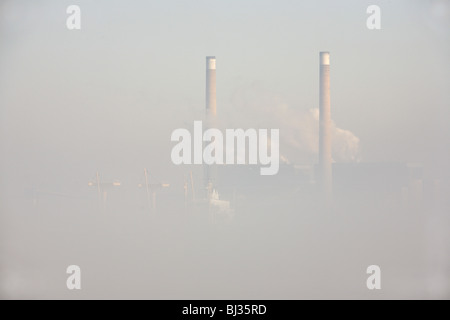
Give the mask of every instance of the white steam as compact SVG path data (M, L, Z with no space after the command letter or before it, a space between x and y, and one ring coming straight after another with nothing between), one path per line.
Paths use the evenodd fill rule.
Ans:
M218 108L218 115L223 127L230 128L265 128L280 129L280 145L281 161L285 163L317 163L319 136L319 110L315 108L307 110L300 110L289 106L270 94L253 89L239 91L234 97L231 105ZM359 139L352 132L338 127L332 122L332 154L334 162L360 162Z

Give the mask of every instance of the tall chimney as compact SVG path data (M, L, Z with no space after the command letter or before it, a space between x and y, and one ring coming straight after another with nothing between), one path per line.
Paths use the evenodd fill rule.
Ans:
M206 59L206 109L207 121L216 116L216 60L215 56L207 56Z
M332 192L332 168L331 164L332 160L331 151L331 122L330 99L330 52L320 52L320 84L319 113L320 117L319 122L319 180L320 186L327 199L331 200Z
M206 128L214 128L216 125L216 60L215 56L207 56L206 59ZM205 164L204 171L204 186L206 191L206 195L208 199L210 199L215 188L217 183L217 170L216 165L209 165Z

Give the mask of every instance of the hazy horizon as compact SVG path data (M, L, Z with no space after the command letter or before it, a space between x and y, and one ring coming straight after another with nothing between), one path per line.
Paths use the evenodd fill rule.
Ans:
M407 269L408 276L391 285L386 296L362 292L367 289L352 286L342 297L384 298L427 297L424 272L429 250L438 257L445 284L433 296L450 297L448 230L449 225L447 193L450 189L450 110L448 106L450 99L450 3L443 1L276 1L272 0L188 1L135 1L131 4L122 0L74 1L0 1L0 191L0 239L0 297L72 297L65 287L65 269L56 277L63 285L52 284L52 275L70 260L70 253L97 271L103 268L95 253L85 248L104 235L103 244L148 267L151 257L131 250L136 241L143 252L148 249L159 257L167 246L144 247L150 239L142 223L134 214L145 206L145 196L134 188L143 181L143 170L148 167L152 183L168 182L171 188L161 191L162 200L170 204L165 210L175 214L183 205L183 187L193 169L197 188L201 182L202 167L175 166L171 161L171 132L178 128L192 129L193 121L205 118L205 56L214 55L217 59L217 114L220 128L279 128L281 162L297 165L316 165L318 157L319 51L331 52L331 107L334 163L419 164L424 167L421 183L426 201L419 207L397 207L396 196L386 197L381 181L378 193L366 197L381 200L365 212L361 203L345 192L335 210L342 219L336 221L312 203L298 185L291 189L299 194L285 200L286 192L267 192L272 197L242 195L243 214L231 228L235 249L252 234L258 242L246 244L256 252L254 258L247 260L245 252L229 253L226 231L216 244L231 261L246 260L249 266L265 260L262 230L280 222L273 234L300 237L301 249L309 260L305 272L320 268L332 278L326 263L339 261L348 279L370 259L353 246L360 238L385 264L394 263L393 270ZM211 290L208 275L197 274L194 259L213 248L198 248L199 241L189 230L212 236L200 226L186 227L177 218L173 224L163 220L160 228L151 227L169 248L177 242L180 233L193 248L173 250L178 254L157 267L168 272L163 287L181 282L179 292L161 294L139 289L139 277L132 277L134 265L106 253L106 259L131 277L122 294L113 292L111 297L194 298L222 298L221 285L230 298L235 297L226 279L240 279L242 291L236 298L248 298L260 292L257 278L246 278L237 267ZM263 290L262 298L339 297L340 286L315 273L316 284L302 278L308 291L299 291L288 284L295 269L301 269L301 257L296 257L289 270L272 283L273 295ZM99 171L104 181L121 180L121 191L110 191L111 210L119 219L105 222L96 216L96 192L86 187ZM74 3L81 8L81 30L66 29L66 8ZM373 3L381 7L381 30L368 30L366 8ZM37 190L73 198L46 198L37 212L32 211L32 193ZM347 265L332 254L326 244L336 238L346 251ZM193 282L178 274L173 264L182 261L197 278ZM98 285L76 297L108 297ZM379 227L380 243L369 237L371 221ZM291 255L269 250L266 259L290 259ZM402 241L383 254L382 250L399 234ZM270 220L276 212L290 213L283 222ZM282 271L275 263L261 273L271 275ZM411 284L409 276L420 273L421 285ZM211 262L222 271L226 259L222 257ZM442 194L441 201L428 200L438 188ZM253 214L264 216L259 224L251 224ZM315 250L304 244L312 239L319 241ZM13 286L1 284L15 277L20 280ZM409 256L397 262L396 249ZM233 183L247 187L251 182L242 179ZM290 228L290 222L305 232L299 234ZM320 292L320 285L329 286L329 293ZM274 186L267 179L256 185ZM307 224L319 234L308 234ZM51 265L54 251L59 264ZM304 216L295 217L297 205ZM409 269L416 257L418 267ZM347 237L332 233L340 229ZM203 289L195 292L195 282ZM259 201L269 203L260 209ZM86 270L90 280L97 279ZM438 240L426 236L435 233ZM108 283L106 275L99 283Z

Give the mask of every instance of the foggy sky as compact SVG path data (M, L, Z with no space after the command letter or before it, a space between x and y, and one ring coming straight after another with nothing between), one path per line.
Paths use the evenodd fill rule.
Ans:
M338 132L358 143L358 150L349 152L363 162L403 161L424 163L427 178L449 180L450 146L449 106L450 4L445 1L313 1L277 0L125 1L121 0L71 1L4 1L0 1L0 137L1 211L6 212L17 205L8 196L20 194L27 185L68 193L76 185L85 185L98 170L108 179L118 178L131 183L139 179L143 168L148 167L155 180L166 180L181 187L186 169L172 165L170 158L170 133L177 128L191 128L193 121L204 118L205 92L205 56L217 56L217 113L225 125L245 128L279 126L282 142L280 152L296 164L311 164L317 161L315 124L310 122L318 118L308 115L318 107L319 51L331 51L331 113ZM81 6L81 31L69 31L66 27L66 7L72 4ZM366 9L371 3L381 6L381 30L368 30ZM295 148L287 142L298 133L303 137ZM298 116L298 122L288 120Z
M161 166L166 162L168 153L161 145L172 130L183 125L180 120L186 114L195 120L203 116L204 96L204 57L212 53L218 57L218 115L224 115L232 108L233 99L239 92L257 86L294 110L306 111L318 105L318 52L325 49L331 52L332 117L339 127L349 130L361 139L362 157L365 161L415 161L438 165L449 163L448 142L449 130L443 119L448 118L448 94L449 19L448 5L439 1L378 2L382 9L382 30L370 31L365 27L367 2L350 1L343 5L332 2L260 1L198 1L194 3L181 1L148 2L140 1L126 5L121 1L77 2L82 10L82 30L71 32L65 27L67 1L36 3L28 1L4 1L2 5L1 34L1 145L8 158L27 156L42 158L41 148L49 148L54 157L74 158L86 152L96 160L96 154L104 154L121 159L129 146L130 157L137 158L138 154L150 155L153 148L162 148ZM114 146L119 146L125 152L114 153Z

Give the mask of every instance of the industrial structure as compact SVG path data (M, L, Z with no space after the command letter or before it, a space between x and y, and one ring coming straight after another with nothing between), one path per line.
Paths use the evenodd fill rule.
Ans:
M169 184L158 181L150 181L148 169L144 169L143 181L137 186L145 191L145 199L142 193L136 193L135 184L130 188L116 180L109 182L102 181L99 172L87 185L97 191L98 205L100 209L117 209L120 197L108 197L108 192L118 188L123 195L128 189L129 195L137 194L135 198L136 207L146 211L156 213L161 217L170 212L183 212L204 218L208 216L212 222L227 221L234 216L236 211L252 211L256 207L266 209L267 204L271 204L275 207L282 203L295 203L295 206L304 206L318 203L339 206L348 200L345 206L355 205L360 202L364 205L369 202L380 203L382 199L387 202L400 199L406 205L418 207L423 198L432 197L424 191L429 185L423 178L423 169L421 164L398 163L332 163L332 140L330 90L330 52L319 52L319 152L318 163L300 164L282 163L278 174L271 176L261 176L259 170L251 165L242 166L206 164L188 172L184 178L184 186L177 187L176 183L168 189ZM206 129L218 128L220 124L217 112L216 87L216 56L206 56L205 111ZM67 198L66 194L45 192L40 189L33 189L31 193L33 204L37 208L38 198L55 196ZM203 172L203 182L200 176Z
M216 96L216 56L206 56L206 88L205 92L206 98L206 123L207 129L216 127L217 123ZM206 198L210 200L212 196L217 185L217 169L216 165L205 165L204 170L204 188L206 192Z
M145 183L143 184L138 184L138 187L141 188L145 186L146 191L148 208L155 214L157 209L156 202L156 194L157 190L164 188L167 188L171 185L167 183L149 183L149 174L147 168L144 168L144 173Z
M107 182L101 181L100 175L99 172L96 172L96 176L95 180L91 180L88 182L88 186L92 187L96 187L97 191L98 199L98 204L100 209L106 209L107 197L107 189L114 187L120 187L122 183L116 180L112 182Z
M318 182L321 190L324 194L325 198L330 202L332 195L332 170L331 139L331 121L330 98L330 52L320 52L320 69L319 92L319 170L319 180Z

